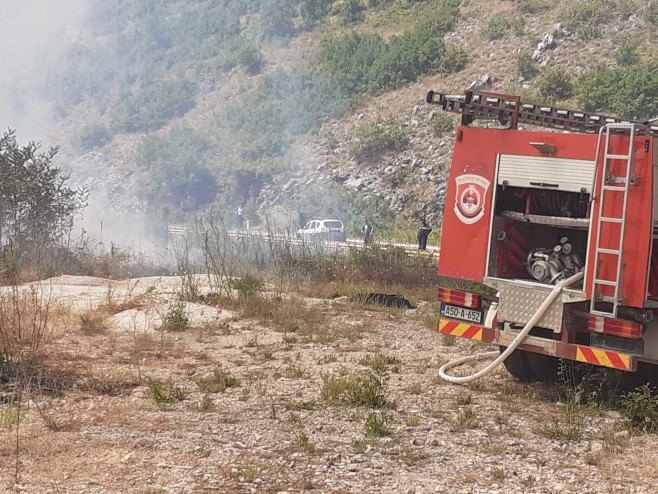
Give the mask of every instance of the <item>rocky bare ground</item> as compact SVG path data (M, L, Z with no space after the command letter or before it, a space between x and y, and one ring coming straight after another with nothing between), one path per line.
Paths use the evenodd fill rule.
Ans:
M48 362L69 385L60 393L32 393L17 434L8 405L0 405L0 487L28 493L243 493L354 492L427 493L652 493L658 478L656 436L631 433L618 412L566 406L554 389L518 384L503 369L469 386L450 385L436 378L437 367L446 360L483 349L478 345L446 339L431 329L434 307L422 302L415 311L367 307L341 299L334 301L317 298L262 298L274 308L269 314L245 308L244 316L216 305L187 307L191 327L181 331L157 330L179 291L179 278L148 278L128 283L87 278L61 277L44 284L53 301L50 308L54 328L46 344ZM341 376L353 382L375 368L387 378L383 393L387 406L381 409L331 402L329 384ZM149 391L149 383L170 381L182 392L172 404L158 405ZM109 301L114 313L94 326L81 326L81 315ZM236 377L238 384L209 377L219 368L222 376ZM16 438L21 449L16 459Z

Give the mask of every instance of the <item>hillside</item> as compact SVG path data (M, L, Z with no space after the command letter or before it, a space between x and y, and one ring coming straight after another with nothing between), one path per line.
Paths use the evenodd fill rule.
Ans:
M77 32L29 90L45 98L58 113L44 140L48 144L61 144L60 161L76 182L91 189L89 215L95 221L140 213L156 224L184 221L200 214L229 220L240 202L246 205L253 222L267 215L293 217L295 222L313 215L340 216L354 230L368 216L385 226L406 225L420 213L437 225L445 194L445 175L450 162L454 120L423 104L427 89L460 92L476 81L483 81L483 89L522 94L526 99L647 119L658 114L658 59L649 41L658 21L658 3L627 0L547 1L368 0L204 1L195 2L148 0L107 3L89 0Z

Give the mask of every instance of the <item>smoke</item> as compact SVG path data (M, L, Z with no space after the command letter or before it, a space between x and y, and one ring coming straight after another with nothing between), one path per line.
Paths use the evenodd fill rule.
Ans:
M2 35L2 44L0 50L0 128L4 129L11 128L16 129L20 139L40 140L45 139L55 122L53 117L51 105L40 95L39 88L44 85L50 70L70 43L81 35L87 12L87 0L0 0L0 31Z
M56 164L71 175L70 185L76 187L84 183L89 174L95 175L98 183L98 171L91 168L91 163L78 157L76 151L70 147L70 137L64 129L66 122L56 114L58 107L46 96L53 73L64 60L68 50L78 42L89 37L87 26L89 11L89 0L0 0L0 31L3 35L0 50L0 130L15 129L19 140L41 142L44 149L56 145L63 146L56 158ZM90 192L89 203L76 223L73 234L78 237L83 232L106 245L117 244L140 251L154 251L156 243L151 219L144 215L133 215L129 217L119 217L113 209L109 192L103 187L95 186Z

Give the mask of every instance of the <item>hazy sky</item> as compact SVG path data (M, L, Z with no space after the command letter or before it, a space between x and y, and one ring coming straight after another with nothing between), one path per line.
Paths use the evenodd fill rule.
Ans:
M43 83L49 67L71 40L80 36L87 10L87 0L0 0L0 32L2 36L0 47L0 129L15 128L21 138L39 139L47 130L52 121L49 108L33 91L35 86Z

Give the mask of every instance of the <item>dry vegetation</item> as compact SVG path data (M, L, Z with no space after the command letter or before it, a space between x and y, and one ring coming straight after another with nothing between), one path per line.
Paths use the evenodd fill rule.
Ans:
M295 280L276 269L245 275L217 292L221 278L190 274L186 267L181 277L147 278L125 282L65 277L46 282L49 305L40 308L48 314L30 387L3 374L0 416L0 486L31 492L139 493L172 492L551 492L652 492L658 472L643 459L658 454L658 445L644 422L629 423L621 413L581 403L553 388L517 384L503 369L469 386L454 386L438 380L436 370L444 361L474 351L476 346L464 340L448 341L431 329L437 313L428 289L386 285L379 280ZM391 309L351 301L349 296L368 288L404 292L419 308L411 310ZM647 418L646 410L655 404L649 394L634 397L634 416ZM29 295L41 292L20 286L16 302L30 314ZM355 256L346 272L361 272ZM406 265L388 265L405 278ZM621 467L632 470L622 480L618 474Z

